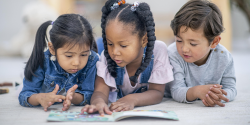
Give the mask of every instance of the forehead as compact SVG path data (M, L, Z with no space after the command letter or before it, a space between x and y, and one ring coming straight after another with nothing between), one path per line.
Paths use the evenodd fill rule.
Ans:
M66 44L62 47L58 49L58 51L63 52L71 52L80 53L84 51L91 49L90 48L86 43L84 44L80 43L82 44L76 43L68 43L70 44Z
M134 25L132 24L126 24L122 22L117 20L118 19L112 19L114 20L110 20L107 24L105 29L106 35L113 36L127 36L136 35L137 32L135 32L134 27Z
M206 39L203 32L203 28L201 28L194 30L188 27L184 26L183 25L180 29L180 30L177 36L182 37L180 38L193 39Z

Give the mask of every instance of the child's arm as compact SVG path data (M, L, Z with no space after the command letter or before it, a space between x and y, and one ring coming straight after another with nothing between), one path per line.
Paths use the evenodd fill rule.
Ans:
M236 79L235 74L234 65L233 58L228 65L222 77L221 84L223 87L221 88L227 92L226 98L230 99L229 100L229 101L233 101L237 94L236 85Z
M98 76L96 76L95 87L94 93L93 94L91 98L91 105L86 105L86 106L82 108L81 113L87 112L88 113L93 113L98 111L100 113L98 114L104 115L104 113L111 114L113 113L109 110L109 109L107 105L108 104L108 100L109 92L110 89L106 84L103 79L104 78L102 78Z
M161 102L163 97L165 88L165 84L155 84L151 83L150 82L148 91L146 91L142 93L138 93L130 94L118 100L118 101L111 104L110 109L112 111L118 112L119 111L124 111L131 110L136 106L142 106L156 104Z
M236 81L233 62L233 60L231 57L231 62L230 60L226 68L226 69L223 74L221 82L222 88L211 88L209 93L208 93L210 98L215 102L221 102L222 99L224 101L222 102L227 102L232 101L235 97L237 93L237 91L235 87L235 83ZM206 105L209 105L209 103L207 102L203 103Z

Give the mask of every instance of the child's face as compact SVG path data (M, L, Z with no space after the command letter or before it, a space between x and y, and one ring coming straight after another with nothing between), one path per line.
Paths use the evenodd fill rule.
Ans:
M176 44L178 52L185 61L191 63L195 63L196 65L200 65L205 64L208 56L211 49L211 46L206 38L203 33L203 29L201 28L197 30L193 30L189 28L185 32L186 27L184 26L183 25L180 29L178 36L176 36Z
M107 24L106 29L106 36L108 52L111 58L115 61L118 66L123 67L129 64L141 64L143 53L143 48L146 44L145 39L143 42L143 37L140 41L137 33L133 34L132 33L133 28L130 28L133 26L128 25L124 25L123 23L116 20L112 20Z
M75 47L68 46L67 43L64 47L57 49L57 57L56 55L59 64L66 72L71 73L75 73L80 70L84 68L87 63L90 52L90 48L86 45L83 46L85 47L80 47L77 45L73 46Z

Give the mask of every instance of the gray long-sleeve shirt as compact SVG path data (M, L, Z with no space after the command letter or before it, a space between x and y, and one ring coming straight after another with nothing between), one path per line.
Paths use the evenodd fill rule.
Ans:
M189 63L184 61L182 57L179 55L176 47L176 43L172 43L168 48L168 55L169 53L170 63L171 63L173 67L174 77L174 81L173 81L166 86L166 91L165 96L168 97L170 96L170 92L173 99L179 102L182 102L189 103L186 99L186 95L189 88L199 85L215 84L219 84L223 86L222 89L226 91L227 92L227 96L226 96L229 100L230 101L234 100L234 99L237 94L236 85L236 81L233 58L230 53L226 48L219 44L217 45L215 49L212 49L210 54L205 64L198 66L193 63Z

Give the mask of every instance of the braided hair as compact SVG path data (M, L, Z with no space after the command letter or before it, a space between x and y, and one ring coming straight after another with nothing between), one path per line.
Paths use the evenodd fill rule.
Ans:
M104 54L106 58L108 67L108 70L112 77L116 78L117 76L116 69L116 65L115 61L113 61L108 53L106 36L105 31L105 29L109 21L116 19L121 22L125 24L133 26L134 28L132 34L137 33L140 39L141 38L147 33L148 41L144 59L143 60L140 67L137 70L134 76L131 76L130 79L133 82L137 83L137 78L139 75L141 73L146 69L149 64L151 60L151 57L153 53L154 45L156 39L155 34L155 25L152 13L148 4L146 3L141 3L138 7L137 6L135 11L131 11L132 4L124 4L120 5L117 9L111 10L111 6L115 3L116 3L120 0L108 0L105 4L102 9L102 18L101 20L102 34L104 45Z

